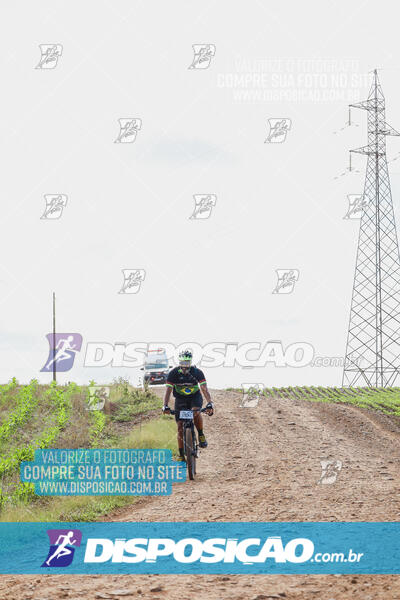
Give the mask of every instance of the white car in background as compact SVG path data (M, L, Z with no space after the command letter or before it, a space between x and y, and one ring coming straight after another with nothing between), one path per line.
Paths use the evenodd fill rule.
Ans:
M171 367L169 366L165 348L160 348L155 350L149 350L144 362L144 367L141 369L144 370L144 383L147 383L151 385L162 384L166 383L168 374Z

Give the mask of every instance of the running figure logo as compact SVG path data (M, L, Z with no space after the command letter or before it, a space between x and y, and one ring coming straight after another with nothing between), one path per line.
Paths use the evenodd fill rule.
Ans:
M132 143L136 140L137 132L141 129L142 125L142 120L139 118L122 118L118 119L120 130L118 135L114 143Z
M263 383L243 383L241 387L243 391L243 397L240 405L238 406L245 408L254 408L258 406L259 400L263 397L264 393L264 387L265 387Z
M50 219L58 219L61 217L63 210L67 204L67 196L64 194L46 194L44 195L46 206L43 214L40 219L52 220Z
M82 336L78 333L57 333L55 336L55 347L53 344L53 333L46 334L49 344L49 353L48 358L41 372L52 372L53 368L53 363L55 363L57 373L58 372L65 372L71 369L73 365L75 357L75 354L81 350L82 342Z
M216 51L216 48L214 44L195 44L191 46L193 47L194 57L189 69L206 69L210 66L211 60L215 55Z
M203 219L207 219L211 216L212 208L216 205L217 197L215 194L195 194L193 196L195 203L194 211L193 212L189 219L194 219L198 220Z
M276 272L278 279L277 285L276 286L272 293L277 294L288 294L292 293L295 285L299 278L299 269L278 269L274 272Z
M291 119L287 118L281 118L279 119L276 118L268 120L269 126L269 133L264 143L283 143L286 139L287 133L291 128Z
M336 480L339 473L342 468L342 461L338 460L333 460L328 459L320 461L322 473L320 478L316 484L333 484Z
M71 564L74 556L75 548L81 545L82 537L82 531L75 529L52 529L47 531L50 544L49 552L45 561L40 567L65 567Z
M109 399L110 393L110 386L93 385L88 386L88 410L103 410L105 403L105 401Z
M59 44L40 44L39 46L41 54L40 60L38 64L35 68L38 69L53 69L57 66L59 57L62 56L63 46Z
M365 207L369 204L368 200L361 194L351 194L347 196L349 203L348 209L346 215L342 218L347 219L353 219L353 220L361 218L362 213Z
M141 269L123 269L122 271L124 280L121 288L118 293L123 294L135 294L139 292L141 285L145 278L145 270Z

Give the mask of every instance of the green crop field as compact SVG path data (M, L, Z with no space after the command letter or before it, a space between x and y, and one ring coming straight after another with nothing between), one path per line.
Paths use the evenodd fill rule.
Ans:
M79 386L74 383L66 385L41 385L34 379L27 385L21 385L14 379L7 384L0 385L0 521L68 520L92 520L115 508L136 501L130 497L40 497L35 495L33 484L20 482L20 462L33 460L35 449L54 448L108 448L161 447L175 449L175 425L172 420L160 416L161 400L149 389L134 388L121 378L111 385L108 403L104 410L88 410L89 393L87 386Z
M309 386L305 387L265 388L263 393L268 397L291 398L295 398L317 402L329 402L351 404L363 408L378 410L386 414L391 415L400 416L400 388L372 388L364 387L350 388L328 387L320 387Z
M34 494L33 484L20 482L20 461L33 460L35 449L43 448L168 448L176 452L176 428L174 420L169 417L160 416L162 401L151 389L134 388L121 378L110 385L110 395L104 410L88 410L89 394L88 387L70 383L66 385L41 385L35 380L24 386L14 379L0 387L0 521L90 521L98 518L118 507L136 503L136 498L116 496L91 497L85 496L57 497L39 497ZM400 416L400 388L377 389L371 388L309 387L264 388L263 393L266 397L323 402L345 403L371 410L378 410L395 418ZM239 392L243 390L231 388Z
M296 387L268 388L264 388L260 394L271 398L294 399L292 398L315 402L322 402L341 403L354 405L363 408L380 411L391 416L400 416L400 388L396 387L388 388L376 388L362 387L350 388L328 387L302 386L304 387L294 386ZM227 388L228 392L230 390L243 393L243 388ZM259 394L258 390L254 391Z

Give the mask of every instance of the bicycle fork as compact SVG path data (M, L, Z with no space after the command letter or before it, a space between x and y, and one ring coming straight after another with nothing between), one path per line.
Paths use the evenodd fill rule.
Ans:
M191 429L192 435L193 445L194 447L190 449L192 455L194 455L196 459L197 457L198 459L198 447L195 427L193 421L189 424L185 423L183 431L183 435L184 453L186 457L188 455L187 451L190 450L186 448L186 429Z

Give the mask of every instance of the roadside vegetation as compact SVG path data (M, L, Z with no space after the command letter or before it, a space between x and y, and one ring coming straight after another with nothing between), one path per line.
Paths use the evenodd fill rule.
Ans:
M391 416L400 417L400 387L382 388L356 387L342 388L337 387L295 386L297 387L269 388L264 388L262 394L268 397L283 398L289 399L294 398L316 402L329 402L350 404L362 408L379 411ZM243 393L242 388L226 388L229 390ZM259 393L256 389L254 393Z
M162 403L161 399L149 389L134 388L125 380L120 378L110 385L110 394L102 410L89 410L89 392L87 386L79 386L74 383L66 385L41 385L34 379L27 385L21 385L14 379L7 384L0 386L0 521L93 521L118 507L134 503L136 497L105 496L40 497L35 495L33 484L20 482L20 462L33 460L35 450L41 448L167 448L175 450L175 424L171 418L159 416Z
M293 397L316 402L332 402L349 404L364 408L380 411L388 415L396 416L400 416L400 388L396 387L390 388L378 388L358 387L354 388L322 387L311 387L264 388L264 395L285 398Z
M93 496L41 497L35 495L33 484L20 482L20 461L33 461L35 449L54 448L167 448L176 451L176 429L174 420L167 416L160 416L162 401L151 388L135 388L122 378L117 379L109 386L110 392L102 410L89 410L90 399L88 386L79 386L74 383L66 385L41 385L34 379L27 385L22 385L14 378L8 383L0 386L0 521L93 521L120 507L134 504L138 498L119 496ZM297 398L309 401L343 403L381 412L400 418L400 388L348 388L303 387L265 388L262 393L267 397ZM230 388L241 393L241 389Z

